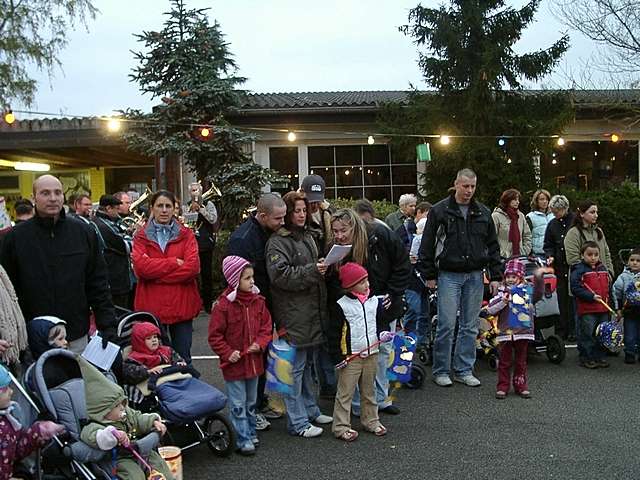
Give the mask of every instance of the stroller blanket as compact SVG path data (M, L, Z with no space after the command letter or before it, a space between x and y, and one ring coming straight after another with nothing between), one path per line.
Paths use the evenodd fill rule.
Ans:
M175 423L183 423L190 422L216 412L224 408L227 401L226 395L216 388L195 378L187 378L164 383L156 387L156 393L163 416Z

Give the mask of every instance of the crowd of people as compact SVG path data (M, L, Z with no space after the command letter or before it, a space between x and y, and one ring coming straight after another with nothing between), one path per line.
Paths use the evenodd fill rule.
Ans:
M368 199L358 200L353 209L334 209L325 197L325 182L318 174L305 177L298 191L260 196L255 212L236 228L229 240L222 266L211 265L218 215L212 202L201 202L202 186L191 185L192 201L185 208L199 217L195 225L183 224L175 194L161 190L150 195L147 217L133 224L122 219L130 216L131 196L124 192L101 196L96 213L90 196L81 193L66 207L61 182L52 175L42 175L33 184L33 205L26 200L16 206L16 225L3 236L0 254L3 311L0 320L0 361L15 373L49 348L63 348L82 353L95 326L104 342L117 342L117 309L147 311L154 315L167 332L146 326L135 332L137 352L122 368L125 376L144 377L164 362L191 365L193 320L202 310L211 313L208 336L210 347L219 356L239 453L253 455L259 442L257 432L268 428L271 420L286 416L288 433L305 438L319 437L327 424L336 438L350 442L359 436L352 426L351 413L359 417L364 430L380 437L388 433L379 416L401 414L390 395L387 372L394 331L415 332L419 344L432 356L433 382L445 388L456 382L472 388L482 384L474 373L479 316L486 314L497 317L500 360L495 397L505 399L512 383L516 395L531 398L527 375L527 345L534 338L535 304L542 296L544 275L553 272L557 278L558 315L555 330L567 341L577 340L580 364L588 369L608 367L604 350L593 335L597 325L608 320L609 307L624 319L625 363L636 363L640 328L640 250L633 250L623 273L615 281L612 257L593 202L583 201L572 210L566 197L539 190L532 195L529 213L521 212L522 196L516 189L505 190L493 211L475 199L478 176L468 168L457 173L450 195L432 205L410 193L400 196L399 209L381 221ZM291 390L281 400L265 391L265 367L269 344L276 336L294 347ZM226 290L213 302L211 268L220 268L226 280ZM324 262L333 246L347 247L348 253L336 261ZM317 383L320 396L334 398L333 413L319 410ZM128 408L120 392L108 389L120 410ZM532 277L527 275L525 267L534 257L540 259ZM430 308L429 295L437 291L437 311ZM156 417L144 418L148 429L154 428ZM47 424L38 431L54 432L55 428ZM0 415L9 408L1 397ZM437 325L432 333L432 316L437 312ZM161 345L166 332L171 345ZM6 383L0 386L0 395L10 386ZM114 433L116 444L125 440Z

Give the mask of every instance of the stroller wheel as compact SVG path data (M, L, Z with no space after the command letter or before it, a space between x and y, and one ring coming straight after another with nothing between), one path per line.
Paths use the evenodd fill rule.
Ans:
M205 424L205 432L207 435L212 437L207 443L208 446L215 455L223 457L229 456L235 448L235 432L229 420L223 415L219 413L215 413L206 418Z
M558 337L554 335L550 335L546 340L546 354L550 362L555 364L559 364L565 359L566 353L564 342Z
M493 353L492 353L487 356L487 362L488 368L492 371L497 371L498 367L498 362L499 360L497 355Z
M418 358L419 360L422 364L427 366L432 364L432 358L430 350L428 347L420 347L418 351Z
M411 378L406 384L407 387L411 389L416 389L421 388L424 382L426 375L426 371L421 365L414 363L411 368Z

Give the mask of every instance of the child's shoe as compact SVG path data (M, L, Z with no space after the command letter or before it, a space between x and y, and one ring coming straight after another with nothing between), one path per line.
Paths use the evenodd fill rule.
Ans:
M598 368L608 368L610 365L606 360L602 359L598 360L596 362Z
M306 438L311 438L320 436L323 432L323 428L317 427L313 425L309 425L308 427L299 433L299 436Z
M518 394L521 398L528 399L532 398L531 392L527 390L525 390L518 393Z
M625 353L624 363L629 364L635 364L636 362L636 358L635 354L629 353Z
M507 395L508 394L504 391L498 390L500 391L496 391L495 396L496 399L500 399L501 400L506 399Z
M251 443L243 446L238 449L238 453L244 456L251 456L255 454L256 450L255 446Z

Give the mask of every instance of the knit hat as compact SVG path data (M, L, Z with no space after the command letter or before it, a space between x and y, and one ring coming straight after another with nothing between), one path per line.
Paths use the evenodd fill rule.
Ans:
M339 271L339 276L341 283L342 289L348 289L352 287L364 279L368 277L368 273L365 268L358 264L354 262L349 262L344 265Z
M0 388L4 388L10 385L11 383L11 379L8 371L5 366L4 366L0 364Z
M512 259L507 262L505 268L504 275L515 275L523 279L525 275L525 265L521 260L517 259Z
M251 263L247 260L241 257L232 255L233 256L228 256L223 259L222 266L223 274L229 287L233 291L226 297L231 301L235 300L240 280L241 275L244 269L251 266ZM254 293L259 293L259 289L254 285Z

